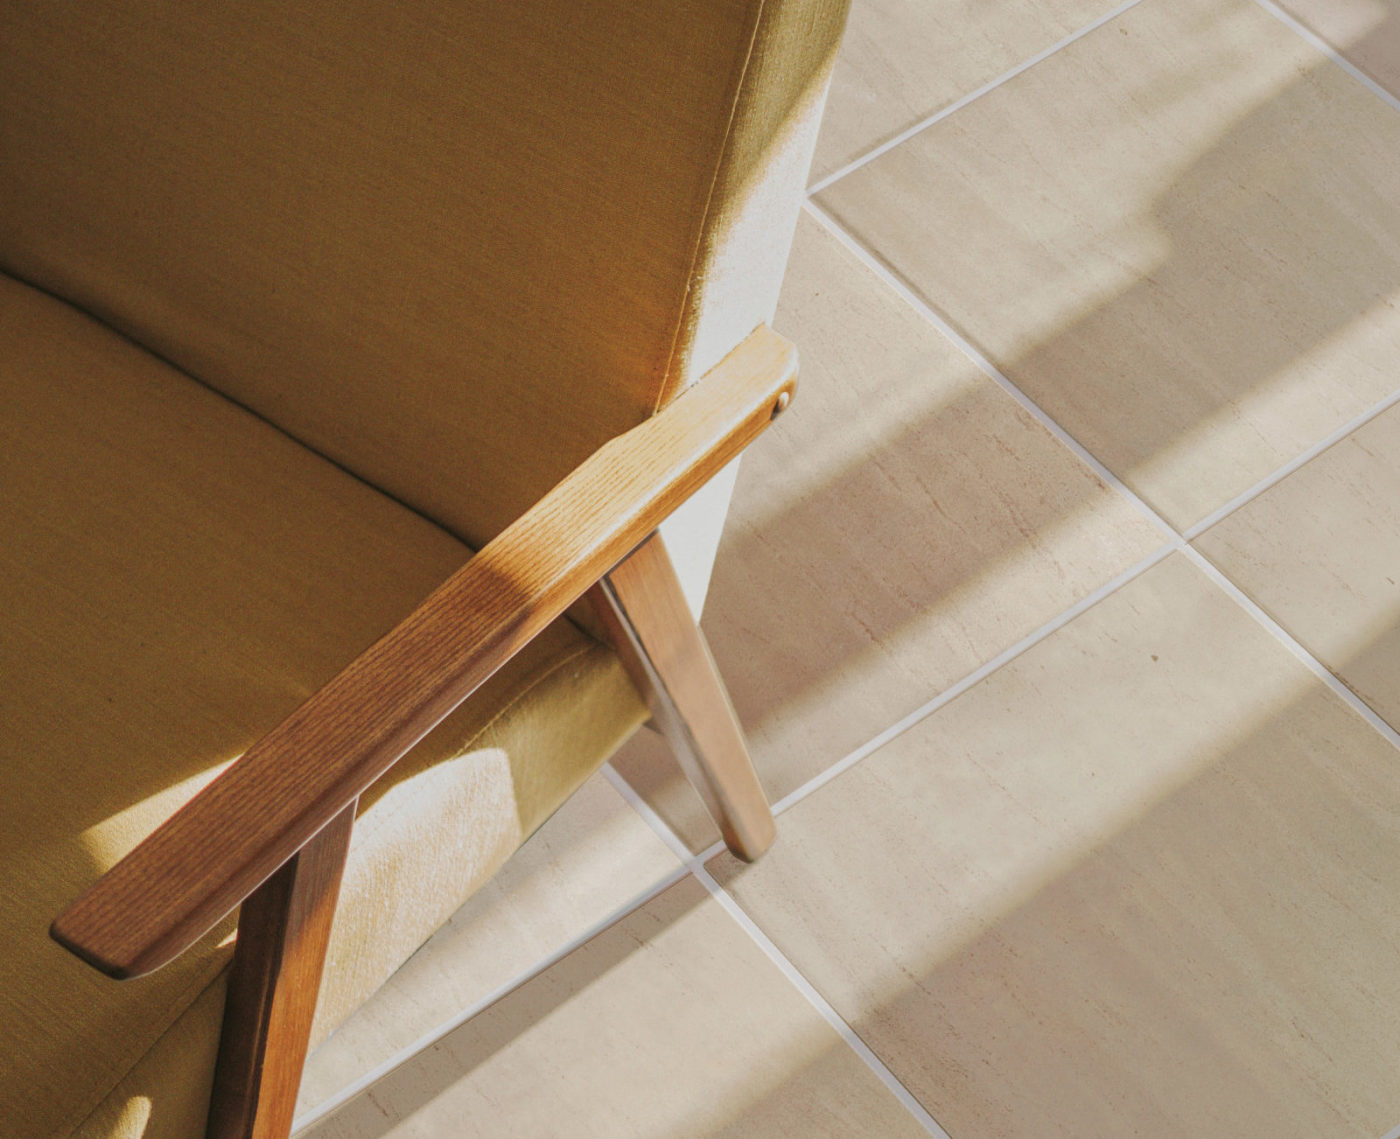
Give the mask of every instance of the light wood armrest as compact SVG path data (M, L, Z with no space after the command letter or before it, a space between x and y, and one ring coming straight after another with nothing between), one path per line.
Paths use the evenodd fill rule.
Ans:
M101 971L118 979L143 975L174 959L238 905L511 657L651 533L664 518L752 441L791 397L796 371L796 349L776 334L761 326L705 378L644 423L607 443L430 595L418 608L260 741L124 858L55 920L50 932L58 942Z

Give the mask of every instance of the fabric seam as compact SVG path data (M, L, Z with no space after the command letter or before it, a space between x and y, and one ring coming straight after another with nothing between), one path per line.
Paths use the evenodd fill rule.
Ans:
M729 114L695 239L670 351L651 414L655 414L677 394L676 369L688 325L693 332L696 318L691 306L696 292L697 267L713 231L716 191L732 154L739 107L756 51L758 36L766 12L768 0L758 0L748 44L732 90Z
M177 1026L179 1021L228 971L231 965L231 958L208 979L202 982L194 981L181 991L182 998L193 991L194 995L182 1004L172 1001L174 1011L150 1045L105 1088L92 1106L70 1130L70 1134L76 1133L100 1111L121 1082L143 1062ZM464 752L469 750L535 690L580 657L596 652L615 657L611 650L590 638L590 643L581 646L539 675L495 713L487 722L465 740L460 750Z

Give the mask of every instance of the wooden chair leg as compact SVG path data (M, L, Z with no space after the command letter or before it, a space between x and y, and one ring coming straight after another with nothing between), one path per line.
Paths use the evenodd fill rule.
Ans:
M286 1139L290 1132L317 999L324 960L355 815L353 802L243 903L229 984L207 1130L208 1139Z
M654 534L589 592L590 600L638 686L649 695L653 719L667 737L685 773L700 794L732 853L750 862L766 850L776 834L772 813L752 764L740 726L705 641L692 616L661 538Z

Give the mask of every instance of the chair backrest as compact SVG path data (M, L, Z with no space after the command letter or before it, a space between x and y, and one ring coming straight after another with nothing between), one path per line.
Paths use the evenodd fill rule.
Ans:
M645 418L772 312L846 0L279 0L251 5L209 0L0 0L0 268L72 302L472 543L483 543L601 442Z

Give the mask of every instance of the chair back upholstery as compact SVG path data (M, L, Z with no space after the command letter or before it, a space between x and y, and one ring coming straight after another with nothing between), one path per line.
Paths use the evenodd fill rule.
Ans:
M846 0L279 0L249 5L210 0L0 0L0 269L72 302L473 544L485 542L605 439L641 421L772 313Z

